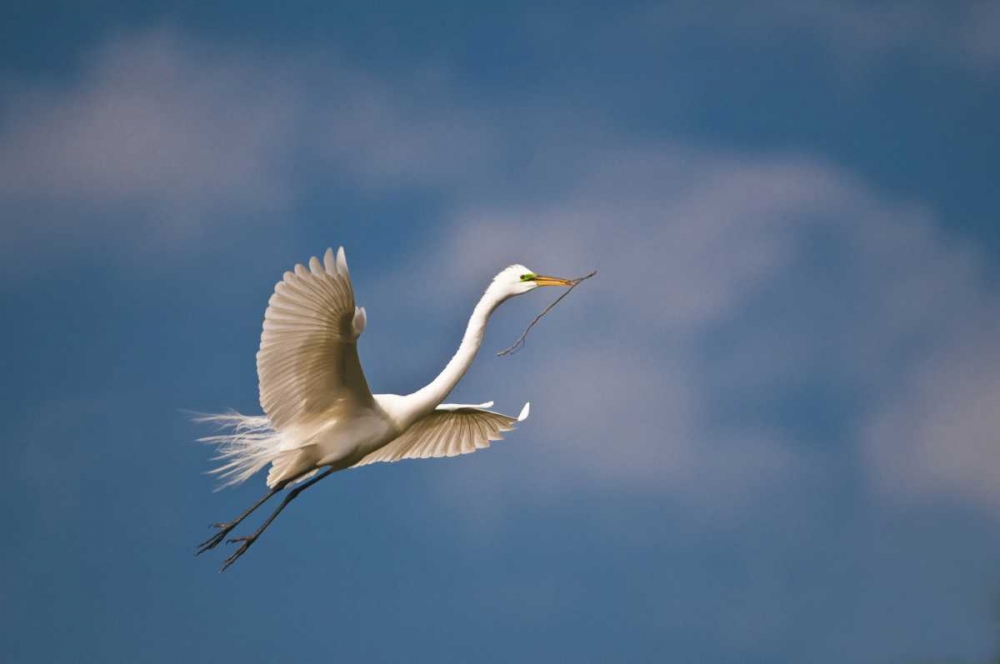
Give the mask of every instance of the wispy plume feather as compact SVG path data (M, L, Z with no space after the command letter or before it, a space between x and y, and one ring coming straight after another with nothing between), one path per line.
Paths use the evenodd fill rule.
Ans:
M220 483L216 490L240 484L264 468L278 456L281 439L281 434L274 430L267 416L248 416L232 411L221 414L198 414L193 417L195 422L212 424L225 433L219 433L199 438L198 441L216 446L218 453L212 460L221 462L219 466L208 473L217 475Z

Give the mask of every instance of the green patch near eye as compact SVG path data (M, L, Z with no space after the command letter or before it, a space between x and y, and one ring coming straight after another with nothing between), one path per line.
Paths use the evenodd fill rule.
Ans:
M529 281L533 280L537 278L537 275L533 273L529 273L522 275L520 278L521 281Z

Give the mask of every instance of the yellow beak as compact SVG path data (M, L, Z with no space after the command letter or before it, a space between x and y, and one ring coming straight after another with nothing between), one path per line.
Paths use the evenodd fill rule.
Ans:
M569 287L574 285L575 281L555 277L538 275L534 280L538 286L558 286Z

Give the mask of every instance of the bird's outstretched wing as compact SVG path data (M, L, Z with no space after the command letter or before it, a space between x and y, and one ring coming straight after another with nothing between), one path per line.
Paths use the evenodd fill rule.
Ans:
M430 414L415 423L399 437L388 444L364 457L355 467L381 462L393 462L405 459L448 457L471 453L490 446L490 442L502 438L502 433L512 430L515 424L527 418L529 413L529 404L525 404L520 414L514 417L486 410L493 405L489 403L477 405L443 404Z
M305 425L334 408L355 408L371 406L374 401L360 365L355 342L366 326L365 309L356 307L344 251L341 247L335 256L331 249L326 250L322 264L316 257L310 259L308 268L300 264L277 284L266 311L257 363L261 406L276 430Z

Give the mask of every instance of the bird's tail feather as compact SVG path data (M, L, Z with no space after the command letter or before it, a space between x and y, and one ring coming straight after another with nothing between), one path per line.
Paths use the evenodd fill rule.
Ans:
M282 435L274 429L269 419L265 416L247 416L233 411L222 414L199 414L194 417L194 421L214 425L222 432L197 439L201 442L216 446L218 453L213 459L220 462L220 466L208 472L218 476L220 483L217 490L242 483L280 456Z

